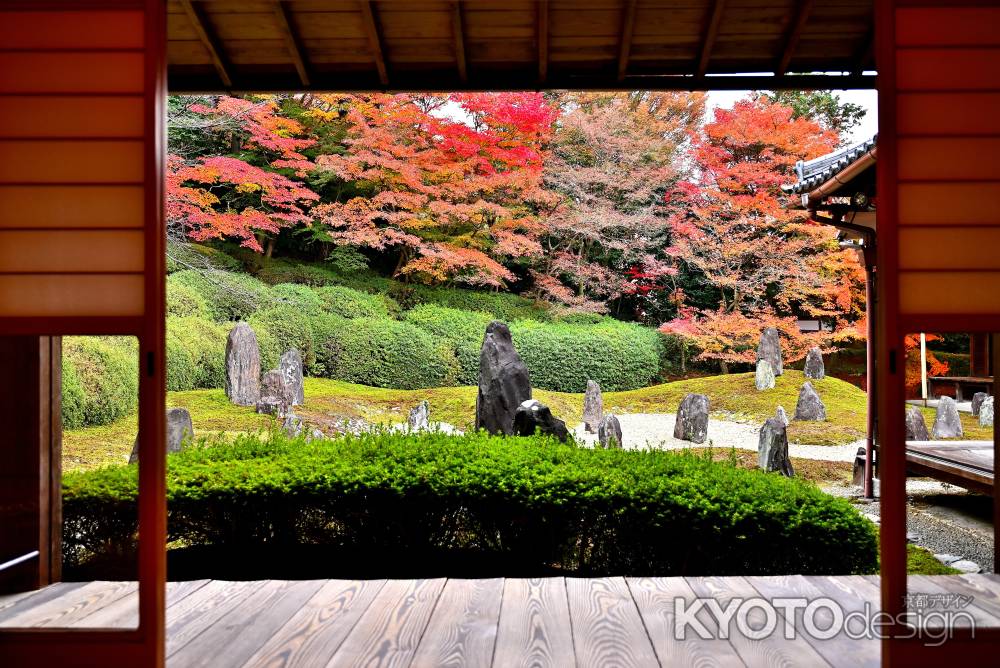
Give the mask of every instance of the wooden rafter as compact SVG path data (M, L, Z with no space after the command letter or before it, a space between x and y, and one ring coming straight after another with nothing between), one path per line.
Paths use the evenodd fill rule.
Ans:
M725 4L725 0L714 0L705 28L702 41L702 47L695 75L700 78L705 76L708 66L712 51L718 32Z
M622 26L617 71L617 81L623 81L627 70L634 27L637 0L629 0L626 4Z
M856 76L861 76L869 64L872 64L874 53L874 29L873 27L865 37L853 60L852 74Z
M814 4L814 0L803 0L799 3L797 13L794 20L789 29L785 39L785 45L774 73L778 76L786 74L790 63L801 37L804 28Z
M285 41L289 54L292 59L303 86L310 87L310 79L303 50L297 33L294 29L288 9L282 0L274 0L274 12Z
M365 31L366 31L378 73L380 83L384 86L388 86L389 82L388 73L382 45L382 41L376 20L375 13L370 0L362 0L360 4L362 13Z
M190 0L179 0L195 31L208 51L213 64L221 80L226 88L232 88L233 82L229 72L230 68L227 60L215 35L206 19L202 8Z
M538 81L539 85L543 85L546 81L548 76L548 64L549 56L548 52L549 44L548 26L549 18L548 4L547 0L539 0L537 4L536 23L536 28L538 51Z
M460 1L451 2L451 12L456 64L460 81L464 84L468 82L467 64L465 50L465 42L463 22L463 13Z

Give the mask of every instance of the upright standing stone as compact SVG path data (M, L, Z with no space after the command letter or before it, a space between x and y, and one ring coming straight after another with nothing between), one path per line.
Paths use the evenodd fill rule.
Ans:
M291 395L279 370L271 370L266 373L261 381L260 398L255 406L258 413L274 415L279 418L284 418L289 412L291 404Z
M765 359L761 359L756 362L755 382L755 386L758 391L762 391L775 388L776 380L773 370L769 361Z
M194 437L193 423L189 411L184 408L173 408L166 411L166 453L180 452L185 441ZM137 434L129 460L130 464L137 462L139 457L139 440Z
M588 380L584 397L583 418L586 432L595 433L603 417L603 400L601 390L599 384L592 380Z
M973 396L971 403L971 411L973 416L978 416L980 413L980 408L982 404L989 395L988 393L984 392L976 392Z
M794 420L813 421L821 421L826 420L826 413L825 406L809 381L806 381L801 388L794 416Z
M919 441L928 441L930 439L923 413L918 407L909 407L906 412L905 418L906 436L906 440Z
M233 404L244 406L254 406L260 398L260 378L261 370L259 346L255 334L247 323L241 322L235 325L229 333L226 348L226 372L225 385L226 395Z
M990 427L994 426L994 397L988 395L980 407L979 416L979 423L981 427Z
M707 435L710 402L706 395L690 393L686 395L682 400L679 406L673 434L674 438L700 444L705 442Z
M789 425L789 419L786 411L783 407L779 405L776 410L775 417L781 421L786 427Z
M293 348L284 352L281 357L278 368L290 396L292 405L302 405L304 402L304 391L303 368L301 356L297 349Z
M939 398L935 420L932 427L931 434L934 439L954 438L963 437L963 429L956 403L951 397L944 396Z
M804 371L804 375L808 378L818 380L822 380L825 376L825 367L822 353L819 347L812 347L808 352L805 360Z
M558 419L553 416L550 409L536 400L530 399L521 403L515 413L512 424L513 434L521 436L531 436L537 432L543 435L549 435L557 437L560 441L567 442L569 433L564 421Z
M786 427L777 416L766 420L759 433L758 462L760 468L766 471L777 471L788 477L793 477L794 473L789 455Z
M493 321L487 327L481 350L479 380L476 408L475 428L485 430L492 434L512 434L514 415L520 405L531 398L531 387L527 368L514 347L509 329L503 322Z
M768 327L763 330L758 347L757 354L757 360L763 359L768 361L775 376L781 376L783 372L782 352L779 333L777 329L773 327Z
M617 417L611 413L602 418L598 426L597 432L599 444L604 448L619 449L623 448L623 439L621 426Z
M429 428L429 403L425 400L423 400L409 411L407 422L409 429L416 431L419 430L425 430Z

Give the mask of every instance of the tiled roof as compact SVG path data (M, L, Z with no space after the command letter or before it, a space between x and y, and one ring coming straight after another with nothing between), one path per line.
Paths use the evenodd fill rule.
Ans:
M800 161L796 163L796 172L799 178L798 183L782 186L785 191L791 193L806 193L810 192L840 172L870 150L875 148L877 141L877 134L866 141L808 161Z

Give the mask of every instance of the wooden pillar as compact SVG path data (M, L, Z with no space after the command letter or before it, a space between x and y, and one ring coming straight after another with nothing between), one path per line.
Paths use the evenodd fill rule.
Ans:
M0 594L37 589L60 579L61 567L61 499L60 488L61 466L60 345L59 337L16 336L0 338L0 424L4 425L3 438L0 442L0 509L0 564L9 564L0 571Z
M970 335L970 368L969 375L973 377L987 377L991 375L990 348L990 335L982 332L977 332Z

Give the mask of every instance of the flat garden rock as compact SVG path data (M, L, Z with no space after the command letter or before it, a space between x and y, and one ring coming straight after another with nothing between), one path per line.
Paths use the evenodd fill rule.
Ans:
M755 381L755 386L758 391L763 391L775 388L776 380L772 366L768 360L764 359L759 359L756 364Z
M184 408L171 408L166 411L166 450L167 454L181 451L185 443L194 437L194 430L191 416L188 410ZM139 458L139 439L137 434L129 460L129 464L136 463Z
M982 403L990 395L986 392L976 392L973 396L971 403L971 411L972 415L978 417Z
M794 473L790 459L786 427L777 416L766 420L760 431L758 450L758 462L761 469L771 472L776 471L788 477L793 477Z
M768 327L763 330L758 347L757 354L757 360L767 360L770 364L773 372L775 376L781 376L783 372L782 350L780 340L780 335L777 329L773 327Z
M429 428L429 417L430 413L429 404L426 400L423 400L409 411L407 422L409 429L414 430L425 430Z
M515 413L521 404L531 398L531 387L527 368L514 347L509 329L505 323L493 320L487 327L481 350L478 391L476 404L475 427L493 434L512 434L514 430L513 422Z
M303 367L301 355L297 349L293 348L284 352L280 359L278 369L283 379L289 395L292 405L300 405L304 403L304 390Z
M588 379L584 396L583 415L583 419L586 431L592 433L596 432L603 417L603 400L599 383Z
M818 380L822 380L825 376L825 367L822 353L819 347L812 347L808 352L805 360L804 369L804 375L808 378Z
M963 429L956 402L950 397L945 396L939 398L935 420L932 427L931 435L934 439L955 438L963 436Z
M992 427L994 424L994 397L987 397L983 402L980 408L979 415L979 425L982 427Z
M801 388L794 416L794 420L809 421L822 421L826 420L826 411L825 406L810 382L806 381Z
M620 422L616 416L612 414L608 414L602 418L597 428L598 442L604 448L621 449L623 446L623 436Z
M282 427L283 430L288 436L293 438L298 436L302 433L303 427L303 422L302 418L289 411L284 420Z
M555 418L548 407L536 400L528 399L518 406L513 419L513 434L521 436L531 436L537 432L541 434L554 436L563 442L567 441L569 433L564 421Z
M226 367L225 382L226 395L233 404L244 406L254 406L260 398L260 380L261 366L259 346L255 334L250 326L245 321L236 324L228 334L225 358Z
M906 436L906 440L923 441L928 441L930 439L923 412L918 408L914 406L907 409L905 417Z
M673 434L674 438L700 444L706 442L707 436L710 402L706 395L690 393L683 398L679 406Z

